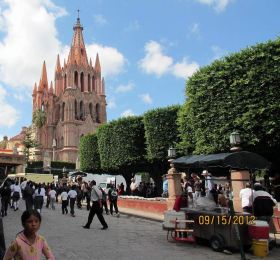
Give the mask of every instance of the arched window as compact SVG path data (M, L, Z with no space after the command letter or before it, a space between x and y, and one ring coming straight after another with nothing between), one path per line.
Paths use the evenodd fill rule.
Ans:
M75 71L74 76L74 84L77 89L78 86L78 73L79 72Z
M81 92L84 92L84 76L83 71L80 76L81 78L80 77L81 83L80 81L81 85Z
M81 101L80 104L80 120L84 120L84 108L83 101Z
M98 104L96 104L96 122L98 123L102 122L100 120L100 105Z
M89 92L93 91L91 89L91 85L90 74L88 74L88 92Z
M89 105L89 110L91 118L93 119L93 107L91 102Z
M67 85L67 77L65 73L64 78L64 91L66 89Z
M62 118L61 118L63 122L64 120L65 107L65 103L63 101L62 108Z
M96 92L95 83L95 79L93 75L92 80L92 89L95 93Z
M56 108L56 121L59 121L60 117L60 105L58 104Z
M64 137L61 137L61 147L64 147Z
M75 113L75 119L78 119L78 110L77 112L78 106L76 98L75 101L74 105Z

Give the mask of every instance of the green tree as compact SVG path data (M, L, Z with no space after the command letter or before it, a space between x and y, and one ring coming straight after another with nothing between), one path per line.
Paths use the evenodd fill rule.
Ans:
M90 134L83 136L80 141L79 154L81 165L81 167L80 165L82 171L93 172L100 171L100 158L98 148L98 142L96 134Z
M24 151L25 159L27 164L29 163L29 159L31 154L30 153L30 149L39 147L39 145L40 145L32 135L32 128L30 127L29 126L26 130L26 134L24 140L23 139Z
M45 125L46 121L47 118L46 113L44 110L38 109L37 110L33 112L32 121L32 122L36 127L41 128Z
M146 165L147 163L145 159L145 148L144 127L142 117L125 117L100 126L97 130L98 147L100 155L101 167L104 170L108 172L122 174L126 180L127 185L129 186L132 177L138 170L142 170Z
M270 154L270 156L280 148L280 93L279 89L280 75L280 38L275 40L253 46L214 62L210 65L202 68L189 78L186 85L186 93L187 97L186 102L182 108L179 118L180 133L182 140L180 144L196 154L228 151L230 147L229 140L229 134L234 130L238 130L241 134L243 141L243 148L263 154Z
M150 175L154 180L160 192L162 186L162 175L167 173L169 166L167 160L168 150L172 145L174 148L179 141L179 133L177 124L178 114L180 107L179 105L172 106L151 110L145 113L143 117L145 132L146 143L147 151L147 158L150 163L149 168Z

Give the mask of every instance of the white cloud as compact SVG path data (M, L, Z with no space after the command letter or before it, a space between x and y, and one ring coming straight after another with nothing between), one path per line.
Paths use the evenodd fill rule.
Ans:
M135 116L135 113L130 109L128 109L124 111L121 115L121 117L124 117Z
M140 97L142 101L146 104L152 104L153 102L151 97L149 93L144 93L146 94L141 94Z
M115 92L118 93L125 93L133 90L135 86L134 85L133 83L129 83L125 85L120 85L116 88Z
M123 72L126 61L122 53L121 53L115 48L94 43L90 45L86 45L88 58L92 58L94 63L96 55L98 52L102 71L102 74L104 77L116 75L122 72Z
M213 7L215 11L219 13L225 10L226 8L229 4L229 3L233 1L234 0L194 0L196 1L202 4L203 4Z
M49 0L36 0L22 1L6 0L5 5L1 14L1 18L3 26L4 37L0 42L0 75L1 81L13 87L19 87L32 89L34 82L39 80L43 61L46 60L49 75L52 75L55 64L57 54L61 52L63 46L57 38L57 31L55 27L55 20L59 17L65 15L66 11L62 8L57 6Z
M176 63L173 67L173 74L177 77L181 78L185 78L185 79L191 76L194 72L198 70L199 66L198 63L194 62L189 63L187 59L188 58L184 58L181 63Z
M191 76L199 67L198 63L194 61L188 62L187 58L183 58L182 62L178 62L174 64L172 57L166 55L162 53L163 47L159 43L154 41L149 41L151 42L146 43L145 48L146 54L144 58L139 62L139 66L145 73L150 74L154 74L158 76L161 76L165 74L171 74L177 77L186 78Z
M194 36L199 39L201 38L200 27L201 26L197 23L193 23L188 29L188 33L187 35L188 37L193 36Z
M192 24L192 26L190 28L190 32L195 34L200 33L200 31L199 24L197 23L196 23Z
M145 44L145 48L146 54L145 56L139 63L140 68L145 72L149 74L156 74L157 76L161 76L170 70L170 68L173 62L172 58L163 54L163 49L161 45L158 42L154 41L149 41L149 42Z
M94 19L96 23L100 25L104 25L108 23L108 22L105 17L101 14L96 14L95 16L94 14Z
M7 93L5 89L0 85L0 123L0 127L12 127L16 123L19 118L20 114L19 113L14 107L7 103L6 99Z
M124 29L125 32L136 31L138 31L141 27L138 20L133 20L135 21L130 22L128 26Z
M107 106L109 109L113 109L116 108L116 103L114 98L113 98L109 99L109 100L107 104Z
M14 93L13 96L16 100L22 103L28 99L28 97L26 97L26 95L22 93Z
M35 82L39 81L41 74L42 66L44 59L46 62L49 83L53 78L57 54L60 54L62 66L64 58L67 60L70 47L62 43L58 38L58 32L55 26L56 19L66 14L66 10L56 5L50 0L31 0L25 1L5 0L5 5L2 5L0 11L0 23L4 36L0 41L0 81L10 86L25 91L27 88L30 94ZM103 76L109 76L118 74L122 72L126 61L123 55L115 48L107 46L103 46L96 43L93 43L88 46L88 57L92 57L94 63L97 51L99 54Z
M219 59L226 55L226 54L229 52L223 49L218 46L212 46L211 49L214 54L213 60L214 59Z

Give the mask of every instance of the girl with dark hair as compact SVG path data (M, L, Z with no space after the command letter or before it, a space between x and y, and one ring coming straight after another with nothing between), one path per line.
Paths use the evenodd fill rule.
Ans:
M37 260L41 259L42 253L46 259L51 260L55 260L54 256L45 239L45 238L37 234L38 229L39 230L41 222L41 215L35 210L30 210L28 211L24 211L21 217L21 220L24 230L17 234L16 238L7 250L3 259L3 260L7 260L15 258L15 259L32 260Z
M43 205L45 194L45 190L41 185L40 183L35 190L34 196L35 194L34 201L34 207L40 214L43 206Z
M16 181L14 186L13 189L13 197L12 195L13 203L14 211L18 210L18 202L20 198L21 192L21 188L18 182L19 181Z

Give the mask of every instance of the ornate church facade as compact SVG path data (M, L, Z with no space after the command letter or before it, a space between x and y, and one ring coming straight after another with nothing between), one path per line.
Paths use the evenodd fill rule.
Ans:
M80 23L79 16L76 23L73 28L74 32L70 50L67 61L61 66L59 55L58 54L55 71L54 85L52 82L48 83L46 65L44 61L39 85L35 84L33 91L33 113L39 110L43 111L46 117L45 124L40 128L36 127L36 138L40 146L36 154L36 159L44 159L47 153L52 160L63 161L76 162L78 154L79 142L82 135L95 132L98 126L107 121L106 110L106 102L104 78L101 77L101 68L98 53L93 67L92 61L88 59L83 37L83 28Z

